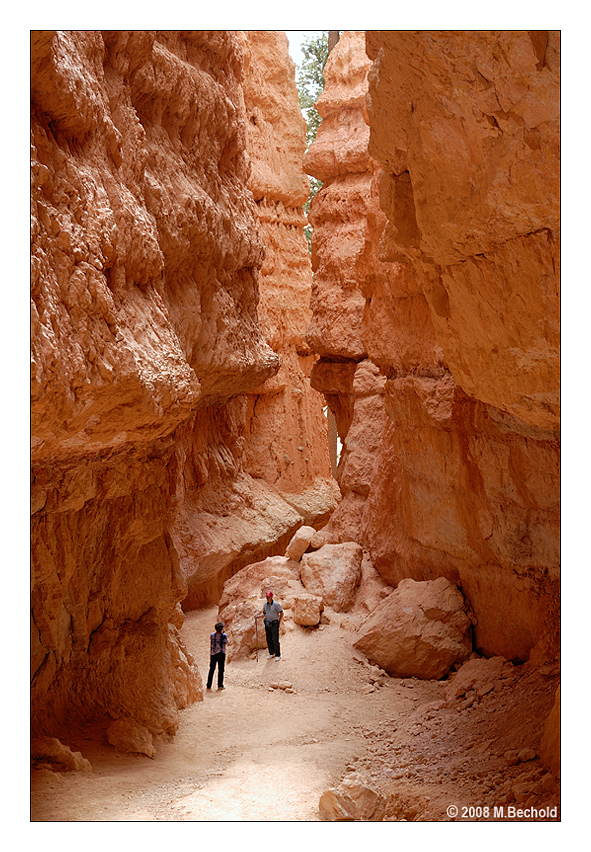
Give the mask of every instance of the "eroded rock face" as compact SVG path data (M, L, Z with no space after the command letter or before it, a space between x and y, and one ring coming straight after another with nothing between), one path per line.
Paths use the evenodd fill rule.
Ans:
M373 230L383 228L386 218L379 208L377 193L372 190L379 164L368 156L369 131L364 114L368 72L371 65L365 51L365 41L363 32L344 32L330 54L324 71L325 89L316 106L323 119L315 142L307 152L304 163L308 172L323 181L323 187L312 201L311 210L314 281L311 305L314 314L306 335L308 342L320 356L311 373L312 386L323 393L334 416L343 448L336 475L343 499L316 544L359 540L365 501L385 420L384 405L384 378L377 367L367 357L367 345L364 334L365 290L374 279L383 281L389 265L381 262L377 253L378 240L373 238Z
M319 401L303 391L311 357L303 339L306 321L302 298L290 316L293 291L273 318L269 307L261 324L258 313L260 279L264 276L271 306L287 280L285 267L299 268L292 290L305 291L305 246L300 209L307 182L293 152L304 143L301 123L292 131L291 160L273 163L275 183L255 180L250 155L264 161L264 145L255 153L250 130L254 107L244 77L246 64L257 67L260 57L243 36L232 32L46 31L32 33L31 67L32 219L32 731L91 716L131 719L156 737L176 731L179 708L202 697L201 677L179 640L179 601L188 606L216 601L224 580L241 566L277 547L284 549L297 526L324 518L336 504L327 451L310 450L306 429L326 430ZM291 436L298 465L287 465L279 451L280 441L260 426L265 400L284 397L283 439ZM271 218L281 211L276 243L263 230L263 207ZM274 67L260 72L262 82L282 67L283 53L273 52Z
M277 371L279 360L264 340L256 315L255 279L264 253L252 198L246 187L248 171L239 46L230 34L59 32L32 33L32 199L33 209L32 294L32 424L34 461L101 450L166 435L199 404L218 402L257 384ZM206 58L209 38L217 39L218 61Z
M283 32L251 31L236 34L243 53L242 85L245 108L245 142L251 165L247 183L255 202L255 211L264 247L264 258L258 277L258 316L264 336L281 361L279 372L226 407L223 416L213 411L204 424L201 417L192 434L186 454L185 495L172 533L189 590L183 605L187 610L218 602L224 582L240 568L268 555L282 553L295 529L302 524L324 524L341 497L332 477L328 452L327 421L322 411L323 397L310 387L309 376L314 358L304 338L310 318L311 264L303 227L305 220L302 207L309 193L309 180L303 171L302 161L305 145L305 127L298 103L294 65L288 53L288 40ZM213 419L215 431L207 423Z
M558 305L556 295L557 200L555 35L516 33L367 33L367 56L364 33L344 33L328 59L321 130L305 161L310 172L327 181L315 200L316 288L310 341L320 356L311 378L333 409L345 444L338 476L344 501L314 542L356 540L368 551L381 576L395 587L401 579L429 580L441 575L460 584L476 615L475 647L513 659L553 657L558 639L559 444L556 429ZM357 350L335 342L330 313L323 317L324 300L336 301L344 263L348 288L364 295L363 312L348 315ZM365 355L379 372L381 402L362 400L353 387ZM361 132L358 96L363 68L367 86L367 129ZM356 188L335 214L335 193ZM348 155L367 139L368 157ZM347 265L342 244L358 246Z
M309 193L309 179L302 168L305 145L305 123L299 107L294 65L288 53L288 41L284 32L250 31L240 34L245 52L243 88L247 115L247 148L252 164L248 185L254 197L265 254L259 277L259 318L265 339L282 360L280 370L250 397L249 430L244 467L250 474L276 486L282 493L298 493L315 485L322 490L332 478L327 452L327 421L322 411L324 401L321 395L310 387L309 376L315 358L304 338L311 319L310 301L312 274L310 255L303 231L306 220L303 208Z
M559 422L559 297L557 273L559 238L559 79L560 35L553 31L471 31L467 32L367 32L368 55L373 59L368 107L371 130L370 154L381 162L380 196L390 224L386 238L389 255L410 259L421 278L440 346L453 376L467 394L512 414L530 426L555 430Z
M558 686L553 707L547 719L540 745L540 756L544 764L556 775L560 774L561 758L560 713L561 708L560 693L560 686Z
M178 706L200 697L200 677L167 624L187 590L170 533L176 482L169 465L175 454L173 432L198 407L219 403L277 372L278 358L263 339L256 317L256 276L264 255L253 202L246 186L248 172L239 44L229 33L61 32L32 33L32 410L34 513L32 524L33 576L33 727L51 725L51 719L101 713L132 717L155 735L175 731ZM217 61L208 46L215 39Z

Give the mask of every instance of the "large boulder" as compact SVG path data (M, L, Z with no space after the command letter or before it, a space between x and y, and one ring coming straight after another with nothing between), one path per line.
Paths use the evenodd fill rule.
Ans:
M239 571L225 583L219 605L219 618L224 622L229 641L227 654L230 661L247 658L256 648L266 648L265 632L262 620L255 623L254 616L262 611L266 591L270 589L274 594L274 598L282 607L287 619L293 608L295 599L305 591L299 579L299 564L284 556L275 556L247 566Z
M455 664L465 662L472 652L471 623L464 598L456 586L444 577L440 577L433 581L417 582L411 579L402 580L395 591L379 604L371 615L361 626L354 647L364 653L370 662L383 668L391 675L399 677L415 677L423 679L441 678L450 671Z
M353 606L356 591L361 579L361 567L363 556L363 549L353 541L340 544L327 544L315 552L304 554L301 560L301 580L307 591L322 597L324 604L339 612L346 612Z
M321 596L304 593L294 597L293 614L293 619L295 623L303 626L314 626L319 624L324 607Z
M309 546L316 533L316 531L314 527L304 525L298 529L292 538L287 548L286 556L293 561L299 561Z
M153 758L155 754L155 749L152 736L148 730L134 720L129 718L123 718L114 721L109 727L107 731L107 739L108 743L121 752L129 753L144 754L150 758Z

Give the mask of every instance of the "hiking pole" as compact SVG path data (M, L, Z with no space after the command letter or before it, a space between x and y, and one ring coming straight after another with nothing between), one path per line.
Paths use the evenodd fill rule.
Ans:
M255 648L256 652L256 660L258 663L258 621L256 616L254 617L255 623L256 644Z

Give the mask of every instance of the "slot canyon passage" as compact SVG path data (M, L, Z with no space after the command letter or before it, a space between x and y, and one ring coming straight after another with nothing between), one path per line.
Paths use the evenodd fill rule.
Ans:
M31 821L555 821L560 819L559 432L559 33L552 31L343 31L327 58L316 141L308 148L286 33L276 31L35 31L31 33L31 347ZM284 610L280 661L268 657L260 611L269 587ZM220 619L229 638L223 691L206 689L211 633ZM323 182L305 215L311 176ZM303 230L312 226L311 254Z

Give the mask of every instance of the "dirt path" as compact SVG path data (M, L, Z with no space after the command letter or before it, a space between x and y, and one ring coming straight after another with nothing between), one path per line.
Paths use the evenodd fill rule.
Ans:
M282 639L282 661L268 660L262 651L258 659L228 663L224 690L206 692L204 700L182 712L179 732L172 742L158 745L155 759L120 753L84 736L65 743L91 761L93 772L60 774L42 770L33 771L31 821L319 821L319 797L348 771L361 770L394 799L389 819L446 820L448 805L500 805L506 786L523 773L523 766L508 766L501 756L524 725L530 740L539 738L540 714L550 711L554 686L551 678L524 672L524 677L536 677L533 700L531 688L516 711L518 691L508 690L487 698L487 704L461 712L440 707L444 683L386 678L386 684L370 692L370 679L376 673L351 646L352 635L335 621L321 629L307 630L288 624ZM187 615L183 629L184 641L198 663L202 677L207 675L208 637L217 616L216 608ZM281 680L291 682L295 693L269 688L271 683ZM546 790L548 802L554 803L558 794ZM532 764L541 779L545 770Z

